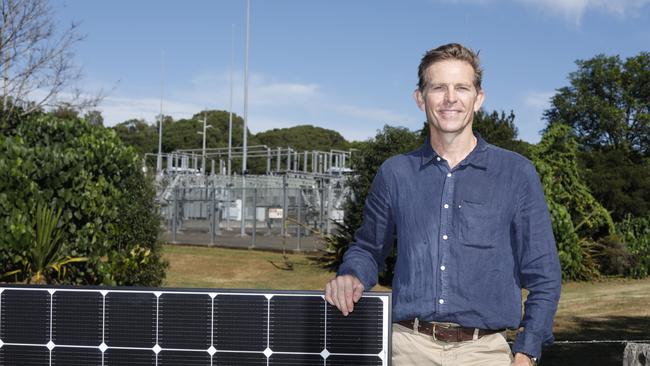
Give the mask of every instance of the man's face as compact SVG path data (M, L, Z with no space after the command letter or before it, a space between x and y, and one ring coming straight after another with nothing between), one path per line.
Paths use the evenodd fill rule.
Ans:
M418 107L426 113L430 128L434 129L441 133L462 133L471 124L474 112L479 110L484 99L483 90L477 91L474 85L474 71L471 65L465 61L453 60L446 60L433 63L426 71L426 85L423 91L416 90L415 97Z

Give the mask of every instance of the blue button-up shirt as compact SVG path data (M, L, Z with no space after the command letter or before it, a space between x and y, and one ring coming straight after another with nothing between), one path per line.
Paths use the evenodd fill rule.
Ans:
M379 169L365 203L363 223L355 235L355 242L346 253L338 274L354 274L368 290L374 285L396 238L397 258L392 288L394 321L416 318L426 321L453 322L463 326L487 329L524 328L515 341L513 351L540 357L542 344L553 342L552 327L561 287L561 271L548 210L539 178L532 163L522 156L487 143L477 134L478 144L464 160L451 169L445 160L433 150L428 140L416 151L389 158ZM529 290L522 319L522 287Z

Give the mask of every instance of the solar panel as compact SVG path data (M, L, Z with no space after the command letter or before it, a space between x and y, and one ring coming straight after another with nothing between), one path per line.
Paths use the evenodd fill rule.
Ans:
M56 287L3 285L0 289L0 366L43 366L90 366L181 366L250 366L301 365L337 366L341 365L382 366L390 364L390 293L367 292L355 306L355 310L347 318L326 302L321 291L273 291Z

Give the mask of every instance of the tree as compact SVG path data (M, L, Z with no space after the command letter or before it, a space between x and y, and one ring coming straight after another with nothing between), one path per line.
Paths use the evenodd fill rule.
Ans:
M650 52L642 52L636 56L628 58L624 61L618 56L598 55L591 59L575 61L579 69L569 74L570 85L560 88L551 101L551 107L544 114L547 121L547 129L557 124L564 124L571 127L578 141L580 166L586 182L597 200L603 203L615 220L622 220L629 212L640 217L650 213L650 155L649 151L650 133Z
M43 0L0 0L0 73L2 77L2 109L3 115L11 114L16 106L20 106L25 113L30 113L48 104L81 77L80 70L73 62L73 46L84 38L78 32L78 23L73 23L61 31L57 31L53 13L47 1ZM89 105L97 102L100 98L98 97L91 100L77 100L77 105ZM77 97L81 92L76 91Z
M141 160L132 148L126 147L111 129L95 126L78 119L58 119L51 114L33 113L9 124L11 128L0 128L0 240L0 273L16 273L15 281L25 281L31 274L46 271L49 281L55 270L65 264L65 273L58 273L56 280L65 283L159 286L163 278L165 265L162 259L162 245L158 238L160 217L154 202L155 192L152 180L145 176L141 168ZM50 234L45 229L48 225L38 223L38 207L45 206L52 210L58 218L50 220ZM37 238L53 237L51 231L57 231L58 241L41 240ZM70 258L88 258L82 262L70 262Z
M631 154L619 149L604 149L600 150L579 152L580 171L595 198L610 211L613 219L618 223L629 215L636 217L642 217L650 214L650 158L642 158L635 154Z
M596 55L593 59L576 61L578 70L569 74L570 85L559 89L551 101L551 108L543 113L549 125L560 123L567 124L573 128L580 144L585 150L611 148L637 152L647 157L650 139L650 52L641 52L640 54L622 61L619 56Z
M152 153L157 152L158 140L157 142L158 130L155 126L147 124L143 119L131 119L116 125L112 128L125 145L133 147L141 156L147 153ZM166 127L164 124L163 129Z
M92 125L101 126L103 126L104 119L100 111L96 110L91 110L87 112L86 112L83 117L86 121Z
M546 130L539 144L532 148L531 153L533 162L540 176L552 221L554 235L557 243L563 278L585 280L593 278L599 274L597 260L599 249L596 243L615 232L614 224L608 212L591 194L589 189L580 176L577 161L578 145L570 127L562 124L556 124Z
M289 128L273 129L256 134L256 139L261 143L271 147L290 147L300 150L315 150L328 151L332 149L348 150L349 144L341 134L336 131L310 125L299 125Z

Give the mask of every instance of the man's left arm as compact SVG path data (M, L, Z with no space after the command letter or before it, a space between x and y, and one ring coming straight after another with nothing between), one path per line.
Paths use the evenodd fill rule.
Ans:
M553 321L559 300L561 287L561 270L549 212L544 196L542 185L533 165L528 164L524 173L524 180L519 186L519 191L515 216L513 221L514 249L518 267L519 278L521 286L530 292L524 305L524 315L521 324L523 332L519 333L513 346L513 352L526 354L536 358L540 358L542 345L553 343L552 327Z

